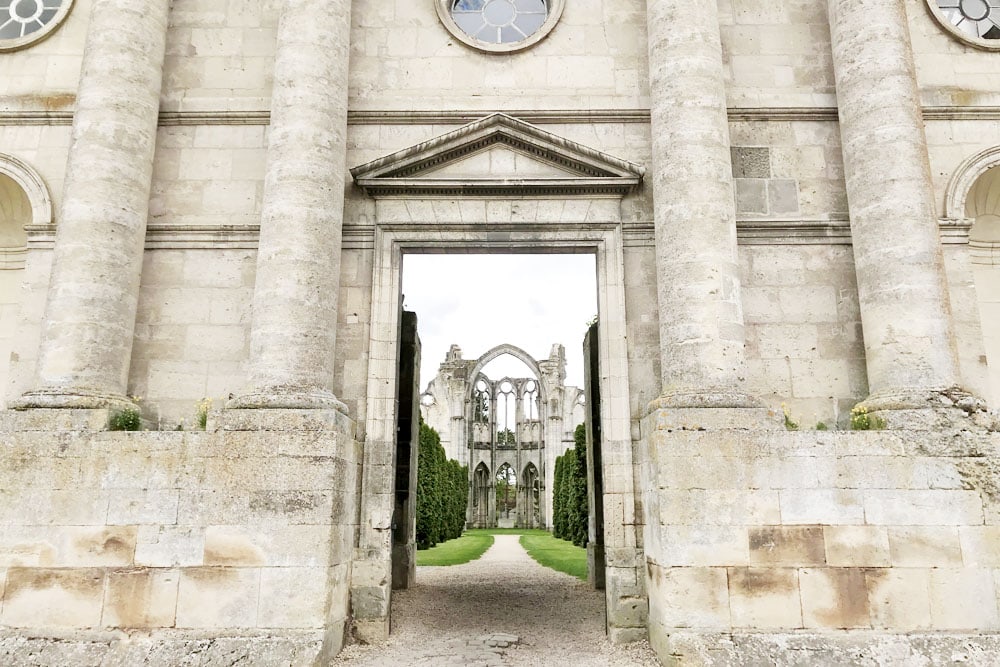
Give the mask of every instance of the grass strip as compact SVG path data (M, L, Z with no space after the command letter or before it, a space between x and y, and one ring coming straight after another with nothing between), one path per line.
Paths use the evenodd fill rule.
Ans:
M479 558L492 546L494 539L492 535L485 531L468 530L461 537L441 543L429 549L417 551L417 565L424 566L446 566L463 564Z
M533 531L522 535L519 542L522 546L535 561L542 565L585 581L587 577L587 556L586 549L574 545L570 542L556 538L544 531Z

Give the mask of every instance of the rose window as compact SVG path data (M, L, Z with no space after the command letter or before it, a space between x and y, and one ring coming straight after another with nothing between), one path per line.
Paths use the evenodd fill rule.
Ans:
M445 26L462 42L477 49L494 52L511 52L526 48L540 41L551 31L561 14L565 0L437 0L438 13Z
M0 50L10 50L41 39L59 24L67 12L73 0L0 0Z
M939 12L939 17L943 19L951 30L960 36L974 41L987 40L1000 40L1000 0L933 0Z

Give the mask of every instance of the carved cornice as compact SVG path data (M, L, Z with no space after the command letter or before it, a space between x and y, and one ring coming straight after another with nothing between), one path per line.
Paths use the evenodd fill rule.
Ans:
M457 125L472 122L482 117L489 110L350 110L348 116L348 125ZM508 110L506 114L534 124L650 123L649 109L634 108L628 109L527 110ZM271 113L267 110L221 111L162 111L158 123L163 126L235 125L269 125ZM834 122L839 119L836 107L733 107L728 109L729 121L755 122L811 121ZM65 110L0 110L0 125L26 126L37 125L58 126L72 124L73 111ZM1000 120L1000 106L923 106L924 120Z

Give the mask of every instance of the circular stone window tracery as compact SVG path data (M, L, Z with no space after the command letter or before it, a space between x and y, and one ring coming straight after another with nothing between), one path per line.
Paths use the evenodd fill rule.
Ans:
M436 0L436 6L440 20L456 38L468 45L479 50L496 53L509 53L527 48L542 40L552 30L562 13L565 0Z
M0 51L8 51L20 48L36 42L47 36L62 22L71 7L73 0L0 0Z
M1000 0L927 0L928 7L937 20L951 33L963 42L985 49L1000 50Z

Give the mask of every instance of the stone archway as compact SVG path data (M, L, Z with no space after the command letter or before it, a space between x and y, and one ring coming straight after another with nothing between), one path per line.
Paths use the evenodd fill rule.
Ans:
M21 160L10 155L0 154L0 310L5 318L16 319L20 310L23 296L22 284L28 252L28 240L26 228L30 226L46 226L52 224L52 207L48 192L39 174ZM0 334L0 386L6 387L10 370L8 361L17 343L12 333ZM5 396L0 392L0 408L5 407Z

